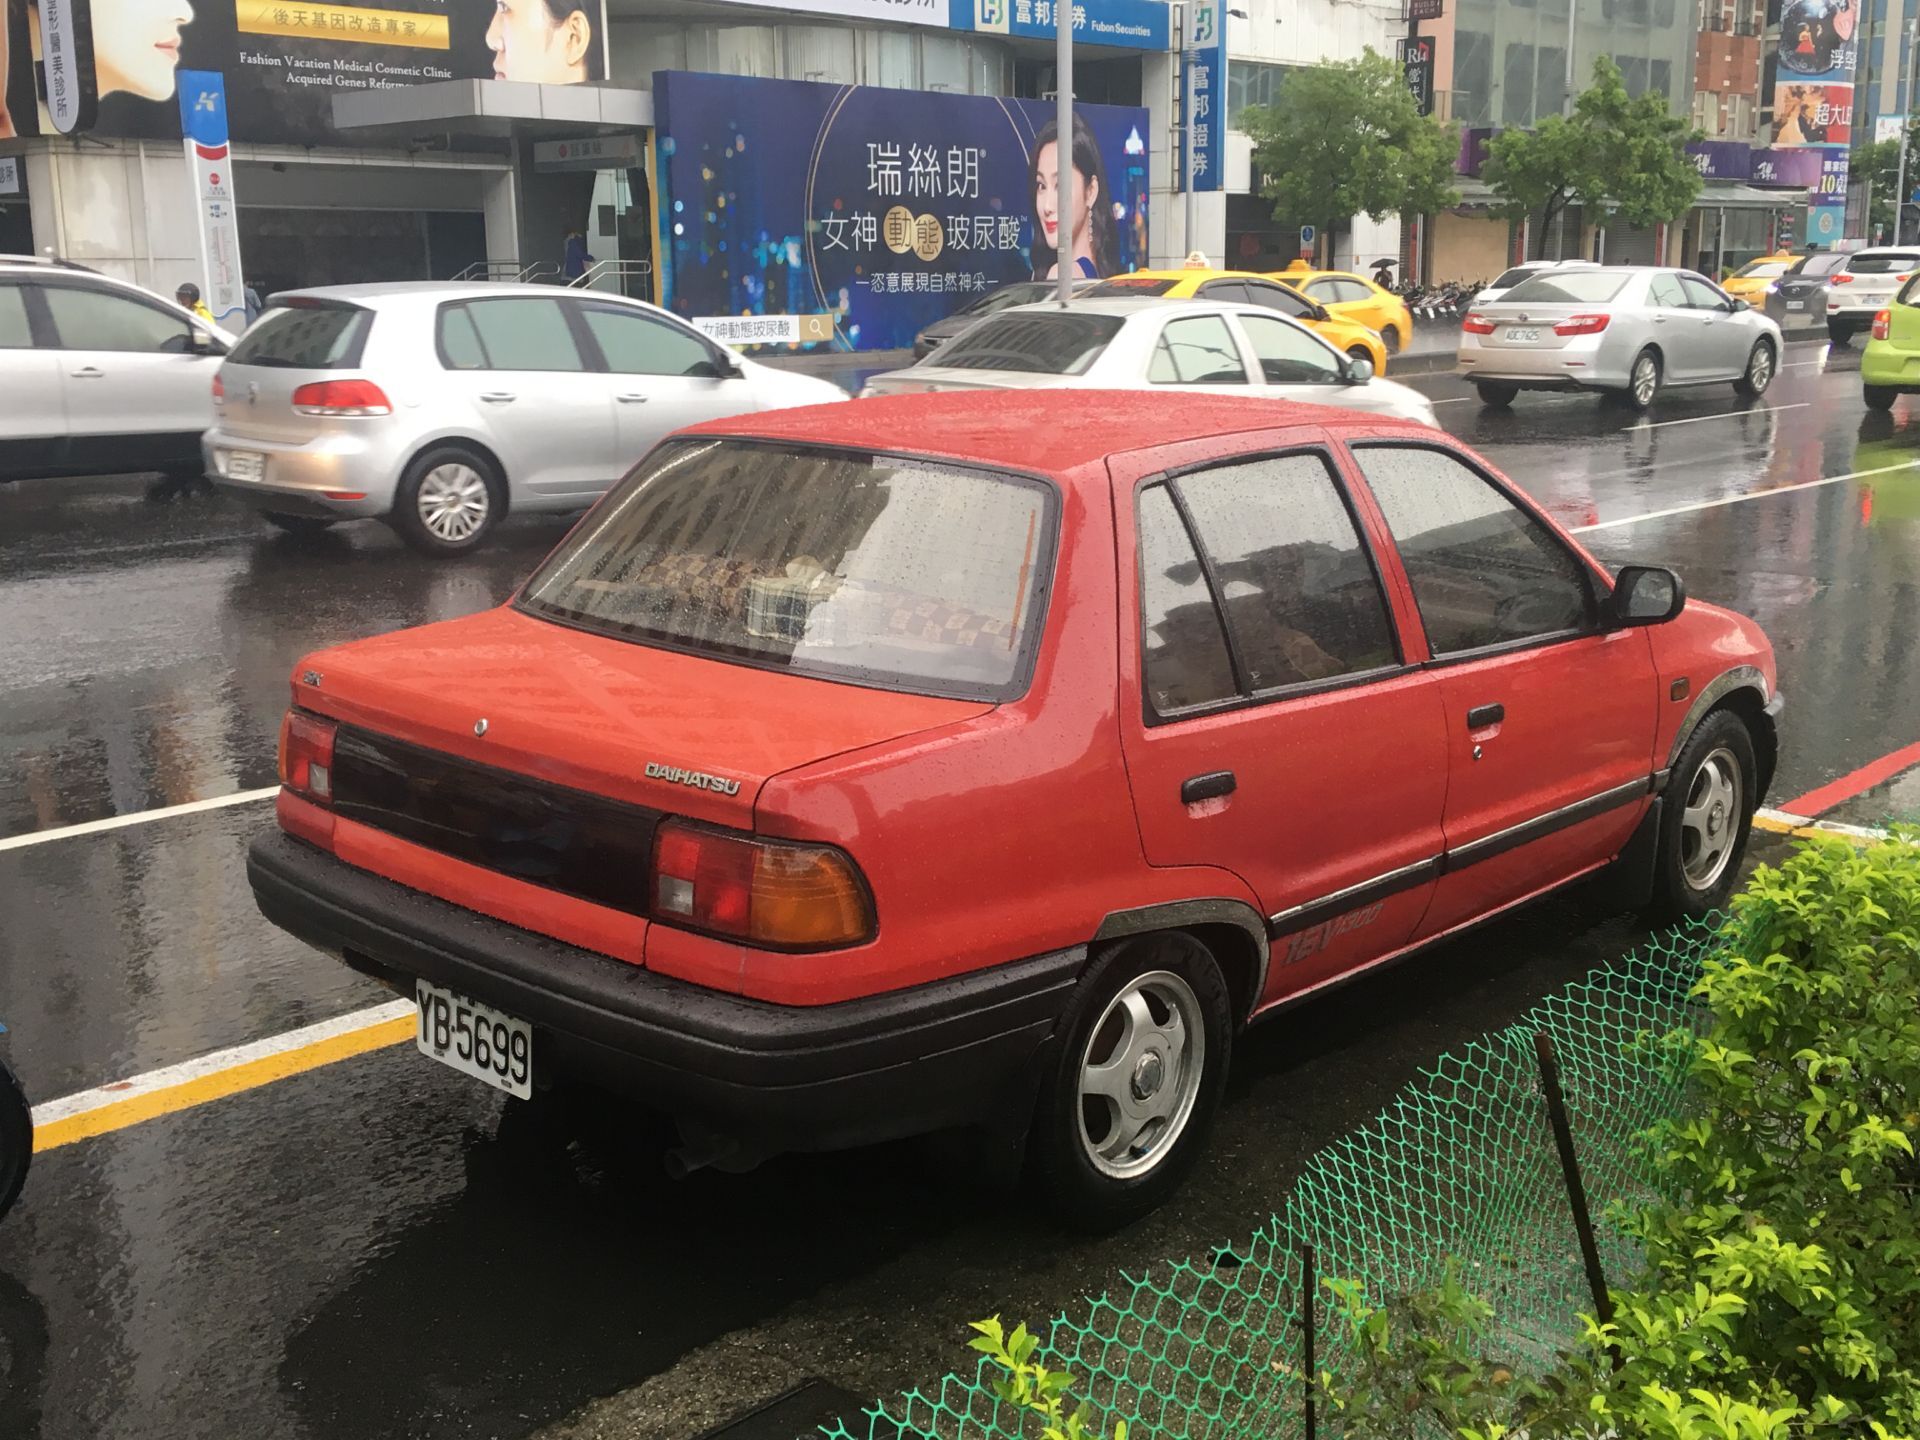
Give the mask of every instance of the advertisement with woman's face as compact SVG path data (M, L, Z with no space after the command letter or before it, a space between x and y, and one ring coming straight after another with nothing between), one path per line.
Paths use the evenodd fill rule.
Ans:
M235 140L317 144L337 137L331 101L339 93L465 79L499 79L554 85L599 83L607 71L603 0L315 0L299 5L272 0L91 0L91 30L99 108L94 133L141 138L178 138L175 74L181 66L224 73ZM48 133L38 69L38 0L0 0L12 42L0 48L0 74L8 75L0 119L0 135Z
M1069 153L1072 176L1068 227L1073 264L1081 278L1104 278L1118 273L1118 216L1124 215L1124 206L1117 207L1110 193L1099 145L1084 116L1076 111ZM1056 122L1050 122L1039 132L1031 158L1034 222L1034 279L1052 279L1058 276L1058 250L1061 219L1060 152Z

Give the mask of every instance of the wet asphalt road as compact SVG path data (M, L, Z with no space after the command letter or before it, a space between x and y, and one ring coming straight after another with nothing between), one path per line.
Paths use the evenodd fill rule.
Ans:
M1124 1269L1245 1233L1307 1155L1371 1114L1436 1053L1518 1013L1544 992L1635 944L1633 924L1574 894L1254 1031L1238 1053L1229 1107L1196 1180L1163 1214L1105 1242L1062 1240L927 1145L777 1161L752 1174L666 1183L614 1112L538 1117L400 1046L40 1156L21 1209L0 1229L0 1434L10 1440L111 1437L688 1436L809 1374L866 1394L934 1378L958 1359L963 1320L998 1310L1044 1320ZM0 839L267 786L290 663L314 645L463 613L500 600L565 530L567 521L516 520L475 560L441 567L418 561L379 526L349 527L313 543L275 536L216 497L149 502L138 482L106 480L0 487ZM1484 413L1450 377L1421 380L1446 422L1556 511L1606 563L1672 563L1695 594L1754 614L1774 637L1789 705L1776 804L1920 738L1920 663L1907 630L1920 610L1920 468L1920 413L1867 418L1852 355L1799 344L1765 403L1741 408L1724 388L1666 396L1649 421L1579 398L1523 397L1511 413ZM268 927L252 908L241 857L268 810L259 801L0 851L0 1009L15 1067L42 1100L360 1009L391 997ZM1841 819L1920 809L1920 776L1908 772L1841 808Z

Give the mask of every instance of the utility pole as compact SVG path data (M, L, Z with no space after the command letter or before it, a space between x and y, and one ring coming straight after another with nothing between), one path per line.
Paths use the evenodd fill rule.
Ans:
M1193 54L1197 47L1194 32L1197 25L1200 0L1184 0L1180 29L1180 79L1182 100L1183 210L1183 239L1185 252L1190 254L1197 249L1194 238L1196 230L1196 189L1195 185L1196 155L1193 109Z
M1914 107L1914 62L1920 46L1915 43L1916 23L1910 18L1905 26L1906 50L1905 81L1898 108L1901 116L1901 131L1894 202L1895 213L1893 243L1897 245L1902 243L1904 224L1904 209L1907 201L1905 177L1908 154L1908 138Z
M1056 94L1057 282L1057 298L1064 307L1071 299L1075 272L1073 228L1073 16L1074 6L1071 0L1056 0Z

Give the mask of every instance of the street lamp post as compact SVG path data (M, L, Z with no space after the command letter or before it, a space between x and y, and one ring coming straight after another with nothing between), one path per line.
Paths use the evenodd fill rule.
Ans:
M1904 225L1904 208L1907 200L1905 182L1908 152L1908 136L1914 108L1914 62L1920 45L1916 45L1916 22L1910 19L1905 28L1907 54L1906 59L1904 92L1900 108L1902 123L1894 200L1895 218L1893 230L1893 244L1902 244Z
M1072 296L1073 262L1073 107L1073 0L1056 0L1056 145L1057 245L1056 274L1058 302L1065 306Z

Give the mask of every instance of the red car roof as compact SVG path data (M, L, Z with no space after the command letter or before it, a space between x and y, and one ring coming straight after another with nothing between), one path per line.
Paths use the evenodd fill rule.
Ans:
M1060 475L1119 453L1231 433L1308 426L1384 434L1435 433L1425 427L1350 410L1263 398L1226 397L1169 390L1110 391L1071 389L1044 389L910 394L744 415L693 427L686 433L726 435L944 456L982 464Z

